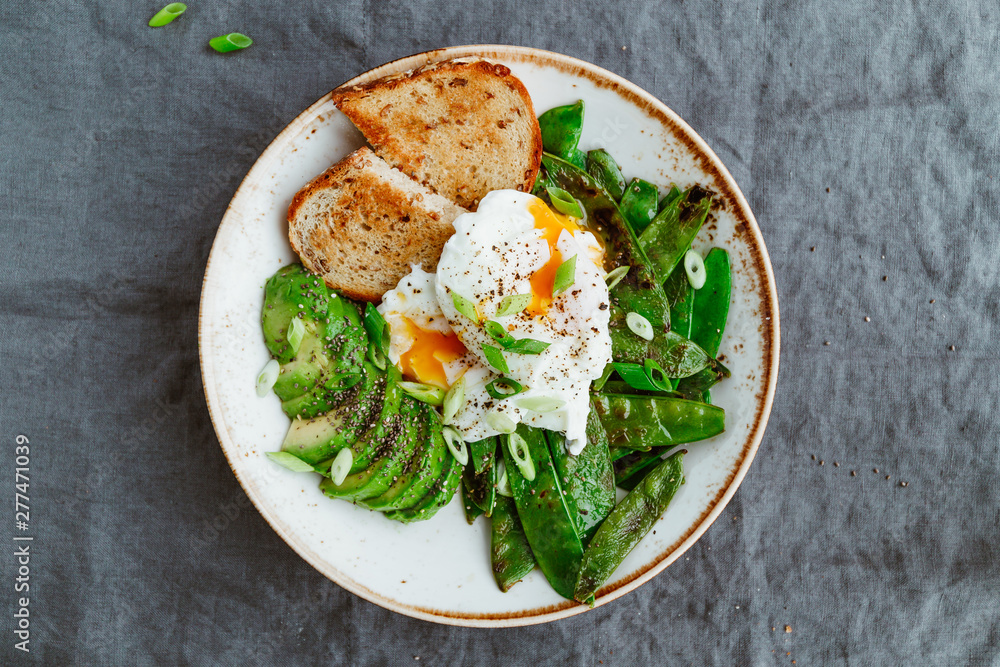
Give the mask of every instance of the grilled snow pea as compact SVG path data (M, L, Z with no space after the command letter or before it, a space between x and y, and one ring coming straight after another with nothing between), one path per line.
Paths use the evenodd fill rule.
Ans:
M683 266L679 264L670 274L664 283L664 290L670 305L671 323L671 330L697 343L691 336L695 292L691 286ZM713 355L706 350L707 354Z
M536 475L532 481L526 480L510 452L510 435L502 436L505 466L519 517L535 558L553 589L562 596L572 599L583 551L583 547L574 518L564 496L544 433L521 424L515 433L525 439L527 453L533 460Z
M616 501L614 475L606 434L594 409L588 413L586 432L588 442L581 452L574 456L568 453L565 446L565 437L561 433L550 431L545 432L567 506L576 520L578 533L585 546L599 525L613 508Z
M463 483L461 496L464 513L468 524L473 525L478 517L484 514L484 512L479 506L474 503L470 497L468 490L464 485L464 480Z
M666 509L676 492L683 483L683 452L678 452L661 463L651 472L623 499L602 524L584 553L579 578L574 591L574 599L585 604L607 580L630 552L649 531Z
M620 201L620 209L626 220L637 235L642 233L647 228L658 212L658 190L653 184L639 178L633 178L627 187Z
M470 446L470 459L464 469L463 476L464 498L466 502L470 501L484 513L488 516L492 514L496 499L497 477L497 467L494 462L496 443L495 438L488 438L487 440L492 450L486 455L473 458Z
M535 566L535 559L518 515L514 500L503 496L498 496L491 519L491 564L494 578L501 591L506 592L516 583L523 579Z
M622 458L615 461L614 467L616 486L630 491L643 479L645 475L662 460L663 450L658 448L647 452L631 452Z
M575 103L550 109L541 115L538 119L544 150L574 163L578 160L578 145L582 132L584 112L584 105L583 100L579 100Z
M711 193L698 186L693 186L672 201L661 210L639 237L639 243L651 262L652 271L663 278L667 277L684 256L707 217L712 197Z
M542 164L546 178L581 202L587 213L587 229L597 235L605 247L605 271L621 266L630 266L629 272L611 289L609 332L611 337L614 361L643 364L648 357L658 362L668 377L687 377L713 364L712 358L691 341L671 331L669 307L665 293L636 237L612 199L589 174L554 156L543 153ZM650 342L637 335L628 327L626 319L630 311L639 314L652 325L654 337Z
M691 338L709 354L713 356L717 356L728 317L731 289L731 272L728 252L720 248L714 248L705 256L706 284L695 292L693 301ZM730 373L719 363L715 369L705 369L694 375L681 381L678 385L678 390L687 398L711 402L709 388Z
M625 192L626 184L621 168L610 154L605 149L596 149L588 152L586 170L594 179L615 201L620 202Z
M670 446L698 441L712 437L724 431L725 425L725 411L721 408L698 402L675 398L661 398L633 395L596 394L593 398L593 405L607 434L609 445L643 451L647 451L654 447Z

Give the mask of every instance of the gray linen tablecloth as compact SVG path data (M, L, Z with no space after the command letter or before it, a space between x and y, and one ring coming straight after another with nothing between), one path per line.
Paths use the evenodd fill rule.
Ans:
M157 3L6 2L0 3L0 388L0 492L6 497L0 551L0 662L61 665L434 664L992 665L1000 661L1000 547L998 376L1000 16L996 2L452 2L190 2L188 14L164 30L145 27ZM782 317L781 377L769 428L753 468L724 514L688 554L655 580L617 602L569 620L537 627L492 631L442 627L393 614L340 589L301 560L248 504L218 445L205 407L198 366L196 325L203 270L219 221L239 182L266 144L307 105L352 75L409 53L462 43L507 43L544 48L582 58L626 77L666 102L707 140L741 184L765 235L777 277ZM30 438L30 655L16 651L15 530L15 437ZM253 36L253 48L226 58L207 50L207 38L235 29ZM228 517L209 549L191 548L207 521Z

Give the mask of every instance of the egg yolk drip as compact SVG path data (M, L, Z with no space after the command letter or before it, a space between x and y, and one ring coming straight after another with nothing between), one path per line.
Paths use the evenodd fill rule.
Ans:
M528 204L528 210L534 218L534 227L542 231L542 239L548 244L550 251L550 260L530 277L532 300L526 310L531 316L542 316L546 314L553 300L553 289L556 271L563 262L562 255L556 246L561 232L565 229L572 234L581 230L573 218L552 211L541 199L535 198Z
M445 334L420 328L410 320L403 317L412 344L408 351L400 355L400 364L402 372L407 376L421 382L448 389L449 385L444 365L460 358L468 351L453 331Z

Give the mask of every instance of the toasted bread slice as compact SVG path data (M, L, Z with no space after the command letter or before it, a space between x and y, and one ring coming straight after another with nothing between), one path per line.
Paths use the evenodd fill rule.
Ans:
M542 150L542 139L532 103L525 87L506 66L482 60L454 60L433 64L404 74L391 76L360 86L335 89L332 94L333 102L361 131L377 153L393 166L461 206L474 210L482 197L492 190L504 189L531 190L540 165Z
M352 298L375 302L409 272L411 263L419 263L429 270L436 266L444 243L454 233L453 220L466 211L390 166L366 147L356 151L314 179L294 196L288 214L290 243L309 270L323 277L326 284Z

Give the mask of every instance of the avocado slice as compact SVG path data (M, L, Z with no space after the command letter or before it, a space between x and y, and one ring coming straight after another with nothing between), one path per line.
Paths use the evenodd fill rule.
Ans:
M417 424L417 445L412 456L387 490L382 494L359 503L373 510L384 511L408 508L425 495L429 488L442 474L443 463L434 453L435 444L431 437L431 421L439 418L433 408L423 403L418 403Z
M265 286L265 295L262 313L262 327L267 347L273 356L282 364L290 362L294 355L286 339L287 331L293 317L300 317L305 325L308 322L314 325L324 324L329 312L330 292L321 278L311 274L300 264L292 264L281 269L268 280Z
M357 473L349 474L341 484L335 484L332 479L325 478L321 481L320 488L328 497L353 500L362 505L364 500L377 497L387 491L402 474L418 445L420 425L417 416L417 401L408 396L403 395L398 413L391 417L389 425L383 428L376 445L377 455L369 467Z
M461 479L462 467L448 449L444 441L442 424L433 418L430 422L433 446L430 453L432 460L441 467L441 473L436 477L428 477L431 481L422 497L407 508L386 512L385 517L405 523L429 519L442 507L448 504L457 490Z
M364 363L362 381L350 388L339 392L328 392L330 397L336 398L337 403L330 403L322 416L306 419L294 418L282 444L282 450L291 453L305 461L314 465L332 458L343 448L352 444L371 427L381 416L388 377L368 362Z

